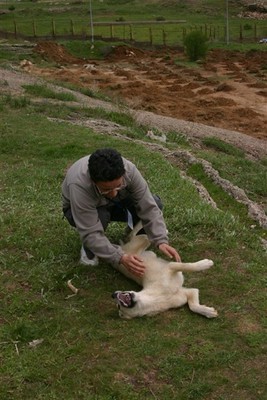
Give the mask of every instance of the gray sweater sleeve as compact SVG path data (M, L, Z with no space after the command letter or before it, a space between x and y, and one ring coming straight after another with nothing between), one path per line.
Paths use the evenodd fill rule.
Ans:
M136 206L137 214L142 222L149 239L153 244L157 246L162 243L168 243L167 229L165 223L162 212L158 207L151 193L147 183L137 168L131 163L131 178L129 186L129 191L130 191Z
M94 204L94 199L89 197L88 194L84 188L76 184L73 183L69 185L69 192L72 214L79 234L82 241L94 254L103 259L114 264L118 264L123 254L121 247L113 244L109 241L105 234L101 223L98 217L96 206Z

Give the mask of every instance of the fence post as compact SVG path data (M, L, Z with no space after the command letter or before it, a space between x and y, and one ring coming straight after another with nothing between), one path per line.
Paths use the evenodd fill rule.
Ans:
M55 22L53 18L52 20L52 35L54 39L55 37Z
M163 44L165 47L166 45L166 33L164 29L162 30Z
M242 24L240 24L239 39L242 43L243 37L243 28Z
M36 29L35 20L33 20L32 23L33 33L33 35L36 39L37 34L36 36Z
M129 25L130 33L130 40L132 41L133 40L133 36L132 25Z
M14 35L17 40L17 24L15 20L13 21L14 25Z
M257 40L257 25L255 22L254 27L254 39Z
M207 31L208 31L207 24L205 24L205 36L207 37L208 36Z
M110 38L112 39L114 36L114 32L113 28L114 28L112 24L110 26Z
M150 26L149 31L149 40L151 46L153 43L153 41L152 30Z
M183 42L184 42L186 35L187 31L186 28L182 28L182 36Z
M74 24L72 19L70 20L70 24L71 26L70 27L71 35L74 36Z
M209 37L211 40L212 34L212 28L210 25L209 32Z

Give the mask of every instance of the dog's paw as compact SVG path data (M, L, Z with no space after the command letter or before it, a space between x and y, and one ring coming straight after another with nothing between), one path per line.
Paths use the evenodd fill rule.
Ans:
M208 318L214 318L218 316L218 314L217 310L212 307L209 307L205 306L205 308L204 315Z
M198 262L199 266L202 269L200 270L204 270L208 269L214 265L213 261L209 259L204 259Z

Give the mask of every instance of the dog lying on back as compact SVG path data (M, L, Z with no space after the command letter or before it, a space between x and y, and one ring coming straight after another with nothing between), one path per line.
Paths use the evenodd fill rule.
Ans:
M199 289L183 287L184 278L182 272L189 272L202 271L210 268L214 263L210 260L206 259L193 263L171 262L160 259L153 251L146 251L150 244L147 235L136 235L142 226L138 224L134 229L130 237L130 241L122 246L126 253L138 255L143 259L146 268L143 276L139 277L131 273L121 264L116 268L127 277L133 280L144 288L139 292L131 291L115 291L112 296L116 301L119 311L120 317L127 319L149 315L154 315L172 308L180 307L188 303L189 308L194 312L202 315L208 318L213 318L218 315L216 310L212 307L208 307L199 303Z

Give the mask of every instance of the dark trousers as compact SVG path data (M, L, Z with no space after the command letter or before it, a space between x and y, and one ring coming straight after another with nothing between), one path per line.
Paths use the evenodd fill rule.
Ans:
M100 220L103 227L104 231L107 229L109 223L113 221L123 222L127 222L130 227L132 223L135 226L140 219L137 215L132 199L129 197L122 200L114 199L110 200L108 204L104 206L97 207L98 216ZM72 215L71 208L63 210L64 216L68 221L71 226L76 227L75 222ZM162 210L163 205L159 196L153 195L154 198L158 207ZM93 258L94 254L88 248L84 246L88 258ZM140 231L140 233L144 233L144 231Z

